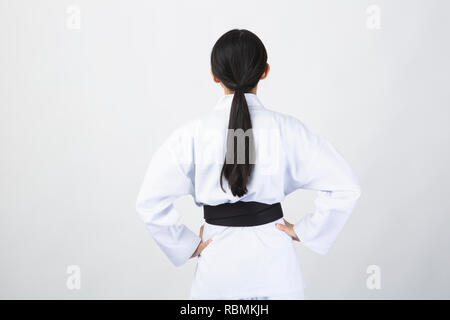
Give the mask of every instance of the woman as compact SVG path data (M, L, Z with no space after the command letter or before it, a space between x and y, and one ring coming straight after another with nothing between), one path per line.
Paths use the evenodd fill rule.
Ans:
M303 299L303 284L297 256L293 242L298 241L317 253L325 254L339 233L351 212L360 194L358 182L350 167L335 149L324 138L312 132L296 118L266 109L256 95L259 80L266 78L270 70L264 45L256 35L246 30L231 30L220 37L212 49L211 64L213 80L222 86L225 94L208 114L179 128L169 137L153 156L137 200L137 210L155 240L175 266L183 265L189 258L197 257L197 265L191 292L191 299ZM317 190L316 210L293 225L284 220L280 203L288 194L299 188ZM203 206L205 221L198 236L185 226L177 224L178 213L172 204L179 196L191 194L197 206Z

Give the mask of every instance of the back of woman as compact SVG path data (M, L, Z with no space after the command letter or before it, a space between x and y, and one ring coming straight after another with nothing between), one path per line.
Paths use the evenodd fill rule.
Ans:
M192 299L303 299L303 282L293 241L299 241L315 252L325 254L339 233L351 212L360 193L357 179L344 159L323 137L311 131L300 121L291 116L282 114L267 108L256 95L258 82L267 77L270 69L265 48L257 36L246 30L230 30L219 39L212 50L211 65L213 80L222 86L225 93L206 115L183 126L171 134L153 156L137 200L137 210L157 243L175 265L182 265L190 258L197 258L197 265L191 292ZM284 220L280 203L288 194L299 188L317 190L316 209L294 225ZM190 193L198 206L203 206L205 221L199 236L177 222L179 214L172 204L177 198Z

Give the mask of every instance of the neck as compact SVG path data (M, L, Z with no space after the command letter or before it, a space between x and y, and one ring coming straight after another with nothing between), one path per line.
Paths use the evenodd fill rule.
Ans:
M227 89L229 88L224 87L224 94L226 95L230 94L234 94L234 91ZM247 93L251 93L256 95L257 93L257 87L254 88L250 91Z

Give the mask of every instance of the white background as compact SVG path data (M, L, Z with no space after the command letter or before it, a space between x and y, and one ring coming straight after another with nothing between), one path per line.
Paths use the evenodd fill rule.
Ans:
M269 77L260 84L258 95L267 108L294 115L311 128L329 139L350 163L362 183L362 196L345 228L328 254L322 257L297 244L309 299L375 299L450 298L449 169L450 70L449 21L450 5L448 1L374 1L244 1L240 0L216 1L14 1L0 0L0 298L60 298L64 299L149 298L187 298L195 265L193 259L180 269L173 267L154 242L135 211L135 200L151 155L169 133L182 124L210 110L222 94L220 87L211 81L209 60L211 48L220 35L232 28L246 28L256 33L266 45L271 66ZM282 202L286 217L293 223L313 209L314 192L297 191ZM182 198L175 204L182 214L182 221L197 231L202 221L202 210L194 205L191 198ZM66 285L68 265L78 265L81 269L81 290L69 290ZM381 268L381 290L371 290L366 287L367 269L372 264ZM371 4L381 9L380 29L371 29L366 25L372 14L365 12ZM80 29L74 25L72 4L80 9Z

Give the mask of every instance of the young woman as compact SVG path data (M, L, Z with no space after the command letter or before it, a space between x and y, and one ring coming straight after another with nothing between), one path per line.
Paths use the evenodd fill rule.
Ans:
M325 254L347 220L360 194L358 181L348 164L326 139L311 131L296 118L265 108L256 94L259 80L266 78L270 70L264 45L256 35L246 30L231 30L220 37L212 49L211 62L213 80L222 86L225 94L208 114L185 125L172 133L152 158L137 200L137 210L155 240L174 265L178 266L195 257L197 264L191 292L191 299L303 299L303 282L293 241L299 241L318 254ZM295 189L310 189L318 191L315 210L293 225L284 220L280 202ZM198 236L185 226L178 224L178 213L172 204L178 197L190 194L198 206L203 206L205 221Z

